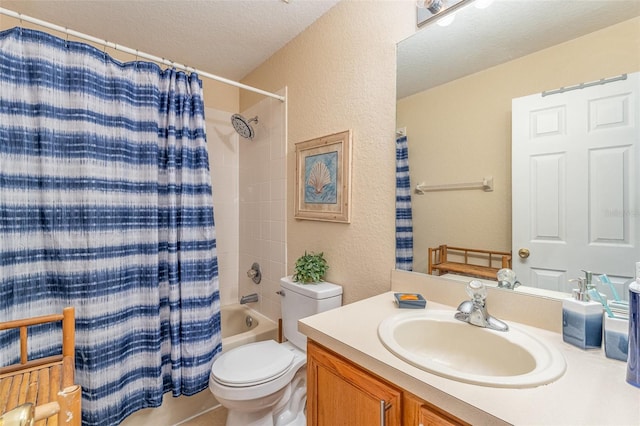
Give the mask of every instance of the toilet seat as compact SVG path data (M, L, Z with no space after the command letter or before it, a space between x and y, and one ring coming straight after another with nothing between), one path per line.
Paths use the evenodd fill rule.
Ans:
M288 371L294 359L294 353L275 341L269 340L243 345L222 354L212 365L211 372L212 377L220 384L231 387L245 387L257 385L277 379Z
M235 348L224 353L214 361L211 371L209 382L210 389L219 402L228 401L247 401L270 396L277 397L278 393L283 393L295 374L298 370L306 365L306 353L288 342L280 344L272 340L248 344ZM214 374L225 376L218 369L216 365L221 359L226 363L228 362L221 358L226 354L230 354L236 349L240 349L249 346L252 355L249 362L256 362L263 357L263 353L262 348L271 348L275 345L279 348L274 350L279 352L283 358L292 355L293 357L289 364L284 370L277 373L272 371L271 377L258 384L250 385L245 384L232 386L222 383ZM286 352L281 352L280 348Z

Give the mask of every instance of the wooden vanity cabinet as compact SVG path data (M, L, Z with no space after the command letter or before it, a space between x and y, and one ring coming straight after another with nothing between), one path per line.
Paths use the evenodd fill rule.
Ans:
M307 348L307 426L334 426L338 425L363 426L383 425L388 426L401 426L401 403L402 391L374 376L345 359L312 341L308 341Z
M335 426L339 425L358 426L414 426L445 425L465 425L467 424L421 399L374 375L348 360L313 341L308 340L307 351L307 426Z

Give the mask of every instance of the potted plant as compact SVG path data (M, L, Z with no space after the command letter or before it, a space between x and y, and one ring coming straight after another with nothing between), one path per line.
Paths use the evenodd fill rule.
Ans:
M324 275L329 267L326 260L323 256L322 252L318 254L312 253L307 253L305 250L305 254L297 259L295 264L293 278L292 276L293 281L303 284L315 283L323 281Z

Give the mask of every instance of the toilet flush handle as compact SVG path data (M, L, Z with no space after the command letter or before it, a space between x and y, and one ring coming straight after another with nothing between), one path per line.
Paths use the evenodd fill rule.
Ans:
M278 290L280 291L276 291L276 294L280 295L281 297L285 297L285 292L282 290Z

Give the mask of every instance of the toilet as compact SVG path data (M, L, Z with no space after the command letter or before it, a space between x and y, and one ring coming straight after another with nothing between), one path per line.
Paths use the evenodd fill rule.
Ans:
M221 354L212 365L209 383L209 388L220 404L228 409L226 426L306 426L306 336L297 331L298 320L305 317L342 306L342 286L325 282L305 285L293 282L289 276L280 280L281 308L283 331L286 342L278 343L273 340L250 343L230 350Z

